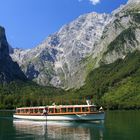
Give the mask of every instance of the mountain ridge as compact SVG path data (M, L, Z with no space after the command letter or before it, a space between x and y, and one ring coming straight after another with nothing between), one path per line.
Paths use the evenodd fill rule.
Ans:
M95 12L79 16L77 19L68 24L63 26L59 31L54 34L50 36L37 47L29 50L21 51L15 49L13 54L11 54L12 59L18 62L25 74L29 79L34 81L44 86L49 85L56 87L60 87L66 89L75 88L79 88L86 83L84 82L89 72L103 64L109 64L115 61L120 58L125 58L126 54L140 48L139 45L139 13L140 5L139 0L132 1L130 0L127 4L122 6L116 10L110 15L106 14L99 14L95 13ZM133 35L133 37L130 37L127 35L130 31ZM118 39L120 44L117 44ZM128 40L131 39L131 42Z
M23 72L20 69L20 68L17 63L12 61L11 57L9 55L9 45L7 41L5 33L5 29L4 28L0 26L0 84L3 84L8 83L15 80L21 80L26 81L27 79Z
M40 86L32 82L17 82L13 81L8 84L0 85L0 108L8 108L18 106L34 106L50 104L55 101L57 104L61 104L62 99L65 100L73 101L73 99L82 99L91 96L94 103L96 103L98 107L102 105L107 109L140 109L140 89L139 85L140 81L140 3L137 1L130 1L116 10L110 15L93 13L82 16L61 28L58 32L50 36L37 47L36 48L23 51L19 49L9 50L14 61L17 61L24 72L29 79L35 81L44 86ZM7 56L9 61L9 55L7 51L8 43L4 38L4 49L0 47L0 58L3 58L4 63L0 65L6 67L10 70L8 62L8 66L4 64ZM65 90L54 88L56 87L64 88ZM53 86L53 87L46 87L46 85ZM0 27L0 32L3 30ZM0 46L1 42L2 37L0 39Z
M110 19L110 15L104 14L98 14L94 12L92 13L91 13L80 16L75 20L68 24L63 26L59 31L51 36L49 36L47 40L46 40L34 49L28 50L26 52L20 53L21 51L19 50L15 50L15 54L17 53L17 55L12 55L13 60L17 61L23 70L25 74L29 79L34 80L38 83L42 83L43 85L50 84L57 87L63 87L68 88L79 87L79 85L83 85L84 80L88 72L84 71L80 71L88 64L81 64L85 61L82 60L85 59L90 56L91 52L95 49L95 44L100 40L103 30L104 26L108 23ZM31 72L32 70L32 74L29 74L29 70ZM16 56L22 56L22 60L21 58ZM77 81L76 84L72 82ZM33 75L33 77L29 76ZM44 69L41 68L43 67Z

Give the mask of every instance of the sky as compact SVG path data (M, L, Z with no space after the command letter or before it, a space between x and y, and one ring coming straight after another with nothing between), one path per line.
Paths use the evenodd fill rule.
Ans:
M7 39L10 45L14 48L20 48L25 49L32 48L38 45L50 35L56 32L64 25L72 21L82 14L93 12L104 13L110 13L121 5L126 3L128 1L126 0L0 0L0 26L2 26L5 28L6 32Z

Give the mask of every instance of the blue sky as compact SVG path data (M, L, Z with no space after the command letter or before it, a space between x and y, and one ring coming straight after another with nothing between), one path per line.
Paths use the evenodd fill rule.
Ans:
M100 13L111 13L111 12L122 4L126 4L127 0L0 0L0 25L4 27L5 27L8 40L8 41L12 46L13 47L23 48L25 49L34 47L40 43L45 39L47 38L47 36L59 30L59 28L73 20L82 14L88 13L94 11Z

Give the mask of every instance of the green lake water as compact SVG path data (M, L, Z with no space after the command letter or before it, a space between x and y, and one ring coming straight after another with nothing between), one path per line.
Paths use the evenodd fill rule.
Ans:
M140 140L140 111L110 111L106 112L106 117L104 123L96 123L90 122L86 123L76 122L60 122L62 121L54 122L49 121L47 122L31 121L17 120L13 119L12 116L13 112L9 111L0 111L0 140Z

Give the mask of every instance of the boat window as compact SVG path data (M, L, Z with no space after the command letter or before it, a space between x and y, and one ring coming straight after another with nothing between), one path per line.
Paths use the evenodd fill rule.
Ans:
M55 108L55 113L60 113L60 108Z
M34 112L37 113L38 113L38 109L35 109Z
M30 113L33 113L33 109L30 109Z
M20 113L20 109L17 109L16 112L19 113Z
M54 108L49 108L49 112L52 113L54 113Z
M87 112L88 111L88 107L82 107L82 112Z
M81 112L81 108L75 108L75 112Z
M48 111L48 107L46 107L45 110Z
M39 109L39 113L43 113L43 109Z
M92 112L97 111L96 107L92 106L91 108L90 106L90 112Z
M24 109L21 109L21 113L24 113Z
M94 107L94 111L97 111L97 109L98 108Z
M66 108L61 108L61 112L64 113L66 112Z
M73 108L68 108L68 112L73 112Z
M29 110L27 109L25 111L27 114Z

